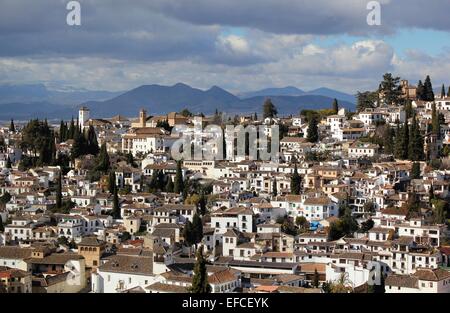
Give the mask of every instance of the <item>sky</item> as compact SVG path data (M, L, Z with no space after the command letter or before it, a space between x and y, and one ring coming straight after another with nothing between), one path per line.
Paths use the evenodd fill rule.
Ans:
M54 89L67 87L94 90L124 91L145 84L171 85L181 82L203 89L216 85L236 93L271 87L295 86L305 90L326 87L350 93L375 89L384 73L391 72L415 84L429 74L435 87L450 83L450 21L447 11L449 0L379 0L381 25L370 26L367 22L368 9L366 0L137 0L130 1L114 0L81 0L81 26L69 26L66 21L68 0L0 0L0 84L23 84L42 83Z

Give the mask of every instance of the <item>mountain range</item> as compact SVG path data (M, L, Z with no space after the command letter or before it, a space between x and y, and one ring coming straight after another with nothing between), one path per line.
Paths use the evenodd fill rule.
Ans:
M215 85L207 90L198 89L182 83L171 86L154 85L143 85L125 92L92 91L86 90L73 90L53 91L48 89L43 85L10 85L0 86L0 120L6 120L10 118L18 119L41 118L45 117L50 119L69 118L77 115L78 108L82 105L89 107L92 117L109 117L119 114L127 116L136 116L141 108L147 109L149 115L162 114L169 112L178 112L186 108L194 113L212 114L216 110L232 114L261 112L263 102L269 96L281 115L296 114L303 109L319 109L331 107L333 99L337 98L341 107L354 109L355 103L353 96L334 90L326 88L321 88L307 92L295 87L271 88L235 95Z

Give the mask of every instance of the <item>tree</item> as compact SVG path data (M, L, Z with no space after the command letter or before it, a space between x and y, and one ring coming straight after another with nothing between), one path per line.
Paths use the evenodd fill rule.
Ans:
M333 100L332 107L332 111L335 113L333 114L337 114L339 110L338 100L336 98Z
M196 244L200 243L203 238L203 224L201 219L198 213L196 212L193 217L192 228L194 235L193 234L194 244Z
M445 98L446 95L445 90L445 86L446 85L442 84L441 93L441 98Z
M422 176L421 175L420 163L416 162L414 162L412 166L411 175L411 179L418 179Z
M449 209L449 205L447 201L439 199L434 199L432 200L433 208L434 222L438 224L444 224L446 220L448 213Z
M424 86L421 80L419 80L416 92L416 95L419 100L424 100L425 96L425 92L423 91L425 91Z
M71 151L71 155L72 159L78 158L81 156L85 155L87 152L87 141L84 135L78 127L77 127L74 133L74 139L73 137L74 142Z
M277 181L275 177L274 180L272 182L272 196L276 197L278 193L277 186Z
M447 93L447 97L450 97L450 87L449 85Z
M409 136L408 151L408 158L413 161L419 161L424 159L424 141L421 132L415 116L413 116L412 121L412 123Z
M379 90L381 94L382 94L384 98L384 102L388 105L396 105L400 104L400 100L402 93L402 91L399 85L400 79L400 77L393 77L391 73L387 73L383 75L383 81L381 82Z
M11 159L10 158L8 154L7 159L6 168L11 169L12 167Z
M118 187L115 185L114 184L113 197L112 215L114 219L119 219L121 218L121 214L119 202L118 191Z
M309 120L307 134L307 140L312 143L316 143L319 139L318 128L317 124L318 124L317 118L314 116Z
M359 232L364 233L368 232L368 231L374 227L374 221L371 219L369 219L361 223L361 228Z
M194 273L192 282L192 286L188 289L190 293L200 293L198 294L207 293L211 293L211 287L208 282L208 279L206 267L206 261L203 256L203 246L201 246L197 249L196 258L196 263L194 267Z
M3 221L1 215L0 216L0 232L4 232L4 228Z
M9 131L14 133L15 131L15 127L13 119L11 119L10 128L9 126Z
M439 139L440 137L440 122L439 113L436 108L436 104L437 103L433 102L432 107L432 124L431 122L432 128L432 133L438 137Z
M183 233L184 240L186 244L190 247L195 244L195 236L192 223L188 220L185 224L184 226Z
M88 129L87 138L87 153L93 155L97 155L99 152L99 147L97 139L97 136L94 128L91 124Z
M301 188L301 178L299 174L298 173L297 165L295 162L294 168L294 172L291 178L291 184L290 186L291 190L291 194L298 195L300 194Z
M128 164L133 167L137 167L137 165L134 160L133 154L130 152L129 152L126 157L127 157L127 162L126 160L127 164Z
M435 97L431 81L429 74L427 76L424 83L424 88L423 99L421 100L428 101L434 101L435 99Z
M319 275L316 267L314 271L313 282L313 287L318 288L320 283L319 280Z
M5 204L9 202L11 199L12 198L9 192L4 192L4 193L0 198L0 202L1 204Z
M59 172L57 181L56 192L56 207L57 209L61 209L62 207L62 174L60 170Z
M181 115L185 117L190 117L194 115L189 111L189 110L185 108L186 109L183 109L180 113Z
M111 170L109 173L108 178L108 189L111 194L113 194L116 186L116 177L115 172Z
M95 169L98 171L105 173L109 170L110 166L110 162L109 155L107 151L106 143L103 143L101 146L99 155L98 156L96 161L96 165Z
M406 119L408 119L412 117L413 117L414 111L412 106L412 102L411 100L407 100L405 105L404 107L405 111Z
M268 118L272 118L274 117L278 114L277 110L275 106L272 102L270 98L267 98L264 103L263 106L263 117L264 119L270 117Z
M295 220L295 224L299 227L299 229L303 232L308 230L310 226L310 224L307 219L303 216L297 216Z
M366 91L364 92L358 92L357 95L357 105L356 107L358 112L364 111L367 108L374 108L378 99L378 95L376 92Z
M182 192L184 190L184 186L183 177L181 166L181 161L178 161L177 164L176 174L175 178L174 187L174 192L178 194Z
M198 204L198 208L200 211L200 213L203 217L207 212L206 204L207 204L206 198L204 194L201 194L200 199Z
M174 184L172 179L170 175L167 180L167 183L165 187L165 191L171 193L174 191Z

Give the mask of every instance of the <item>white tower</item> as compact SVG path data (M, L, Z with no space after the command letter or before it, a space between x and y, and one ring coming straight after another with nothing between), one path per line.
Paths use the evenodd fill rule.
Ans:
M90 116L89 117L90 112L88 108L86 107L81 107L79 110L79 122L82 130L83 129L86 127L88 127L88 123Z

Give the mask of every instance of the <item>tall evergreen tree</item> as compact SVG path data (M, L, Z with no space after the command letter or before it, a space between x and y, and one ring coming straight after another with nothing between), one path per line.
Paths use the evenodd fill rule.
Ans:
M384 96L384 100L385 104L390 105L394 105L392 104L398 105L401 101L400 102L402 92L400 86L399 87L400 77L393 77L391 73L387 73L383 75L383 80L380 85L380 93Z
M195 236L192 224L189 220L185 223L183 230L183 235L184 241L187 245L189 247L193 247L191 246L195 244Z
M440 135L440 122L439 113L436 108L436 104L437 103L433 102L432 107L432 133L438 137L439 139Z
M320 283L319 280L319 275L316 267L314 271L313 282L313 286L314 288L318 288Z
M61 209L62 207L62 175L61 171L59 171L56 188L56 207L57 209Z
M13 168L12 167L11 159L10 158L8 154L7 159L6 168L9 169Z
M263 106L263 117L264 119L269 117L271 118L275 117L278 113L276 108L271 99L269 98L267 98L264 103Z
M389 154L394 154L394 148L395 130L388 124L386 124L384 128L383 135L383 141L384 153Z
M88 129L87 136L87 153L93 155L97 155L99 152L99 145L97 140L97 136L94 128L91 124Z
M165 187L165 191L171 193L174 191L174 184L171 176L169 176L167 180L167 183Z
M447 97L450 97L450 87L449 85L447 93Z
M336 98L333 100L332 107L332 111L333 109L334 114L337 114L339 110L338 100Z
M107 151L106 143L103 143L101 146L99 156L98 154L97 161L96 170L102 172L106 173L109 170L110 166L110 162L109 155Z
M431 81L429 74L427 76L424 83L424 99L422 100L429 101L434 101L435 99L435 97Z
M108 189L111 194L113 195L116 184L116 177L115 172L111 170L109 173L108 178Z
M75 123L73 117L72 117L69 127L68 131L68 135L66 139L74 139L76 130Z
M13 119L11 119L9 130L9 131L14 133L15 131L15 127Z
M4 232L5 229L4 228L3 221L1 215L0 216L0 232Z
M119 219L121 218L121 214L119 202L118 192L118 188L116 184L114 184L113 197L112 215L114 219Z
M196 258L196 263L194 267L194 273L192 282L192 286L188 289L190 293L196 293L200 294L205 293L211 293L211 287L208 282L208 277L206 267L206 261L203 256L203 247L201 246L197 249Z
M409 140L408 153L408 158L413 161L419 161L424 159L424 141L418 124L415 116L413 116L412 120L412 124L410 130Z
M425 100L425 89L423 84L421 80L419 80L418 85L416 91L416 95L419 100Z
M299 174L298 173L297 165L295 162L294 168L294 172L291 178L291 193L295 195L299 195L300 194L301 186L301 178Z
M402 151L402 155L401 159L406 159L408 158L409 146L409 138L410 134L409 133L409 129L408 120L406 120L403 126L402 131L402 138L403 136L402 143L402 148L401 146Z
M441 98L445 98L446 95L445 90L445 86L446 85L442 84L441 95L440 94Z
M415 162L414 162L412 166L411 173L411 179L419 179L421 175L420 164L421 163Z
M272 183L272 196L276 197L278 194L277 185L277 181L275 177Z
M199 214L196 212L193 217L192 226L192 227L194 234L194 244L196 244L200 243L203 238L203 228L202 219L201 219Z
M312 143L316 143L319 139L318 128L318 124L317 117L314 115L312 115L309 121L308 126L307 136L307 140Z
M177 164L176 174L175 178L174 187L174 192L178 194L184 191L184 185L182 172L181 165L181 161L178 161Z

